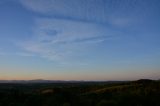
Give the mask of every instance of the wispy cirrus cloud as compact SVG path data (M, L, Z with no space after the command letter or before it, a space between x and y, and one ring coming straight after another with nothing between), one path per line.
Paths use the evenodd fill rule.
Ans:
M21 45L24 50L48 59L57 61L64 60L72 59L77 56L80 56L87 52L91 50L89 47L93 47L98 44L100 44L111 38L115 36L115 32L100 24L89 23L78 21L65 20L59 19L54 19L42 18L37 20L35 25L33 37L28 41L21 43Z
M104 4L105 1L103 0L69 0L37 0L20 0L23 5L30 10L41 13L48 16L55 16L59 18L65 18L79 20L96 21L94 20L104 21L107 16L106 11L104 9L105 6L104 6L100 4Z
M21 4L28 9L35 12L39 13L44 17L38 16L36 17L34 26L33 31L33 36L30 40L23 43L21 45L24 50L45 58L56 61L72 59L77 56L81 56L85 54L91 50L91 48L93 49L95 45L99 44L103 44L107 40L112 38L116 36L117 38L117 30L111 29L110 25L116 27L123 27L127 26L127 27L133 23L133 17L129 16L130 12L128 12L128 8L134 11L134 4L138 1L133 0L133 2L125 1L125 4L117 0L113 1L109 0L37 0L20 0ZM123 11L127 13L123 16L124 15L118 15L118 11ZM122 9L121 5L124 5ZM127 6L130 5L130 7Z
M58 18L82 21L86 21L98 23L107 23L115 26L122 27L131 25L135 23L135 18L134 14L139 14L137 10L136 8L135 10L135 5L143 9L144 9L141 1L135 0L130 1L126 0L125 1L117 0L73 0L20 0L21 4L27 8L28 9L35 12L43 14L45 16L54 17ZM124 14L119 14L123 12Z

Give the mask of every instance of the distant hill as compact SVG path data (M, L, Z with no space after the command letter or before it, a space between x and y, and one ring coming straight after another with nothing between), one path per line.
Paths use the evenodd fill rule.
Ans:
M66 80L68 81L64 80L47 80L39 79L35 79L33 80L0 80L0 83L87 83L91 82L94 83L92 82L97 83L102 83L100 82L109 83L115 83L126 82L128 81L90 81L76 80Z

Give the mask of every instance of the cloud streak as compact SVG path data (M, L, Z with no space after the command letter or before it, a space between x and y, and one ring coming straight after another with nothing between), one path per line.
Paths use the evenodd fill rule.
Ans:
M117 30L118 29L114 30L115 27L128 27L134 23L131 11L131 9L133 14L137 11L134 8L135 4L138 4L137 0L129 1L127 0L123 2L119 0L63 0L20 0L21 4L30 10L43 15L43 17L39 16L36 19L33 31L33 36L30 41L25 41L27 42L20 44L24 50L48 59L61 61L73 59L75 57L80 56L80 57L90 51L90 48L94 48L95 45L99 44L103 44L107 40L117 36ZM119 13L125 12L125 14L121 15Z
M32 39L21 44L22 47L25 51L30 52L34 54L36 54L42 57L47 58L51 60L58 61L72 59L77 56L80 56L90 51L91 49L88 47L93 47L98 44L100 44L111 38L113 36L115 36L113 31L109 29L105 26L98 24L74 21L68 20L56 19L40 18L42 19L37 19L34 30L34 33Z
M48 16L50 17L66 19L71 20L86 21L98 23L106 23L120 26L130 25L134 23L133 20L134 14L139 14L137 10L136 8L135 10L135 5L143 9L144 9L142 4L141 1L135 0L130 1L128 0L37 0L20 0L21 4L30 10L44 15L44 16ZM123 12L124 14L119 14Z

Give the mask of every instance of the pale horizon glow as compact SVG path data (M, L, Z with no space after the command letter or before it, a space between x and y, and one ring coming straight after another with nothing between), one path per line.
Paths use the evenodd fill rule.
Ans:
M99 80L97 81L106 80L126 80L151 79L160 80L160 29L160 1L158 0L1 0L0 3L0 74L0 80L30 80L35 79L58 80Z

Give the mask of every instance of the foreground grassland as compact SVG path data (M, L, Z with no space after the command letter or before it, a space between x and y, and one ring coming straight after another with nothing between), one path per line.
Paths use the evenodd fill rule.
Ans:
M142 80L137 80L139 81L121 82L80 82L48 83L1 83L0 86L0 106L160 106L160 81Z

